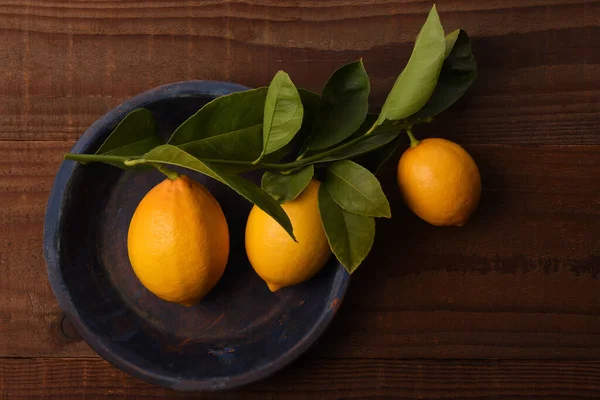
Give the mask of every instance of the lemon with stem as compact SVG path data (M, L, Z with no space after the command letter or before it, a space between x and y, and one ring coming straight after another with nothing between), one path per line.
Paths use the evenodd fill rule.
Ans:
M481 180L478 168L472 157L459 145L449 140L438 138L425 139L421 141L416 140L410 129L407 130L411 143L410 147L404 152L399 161L397 171L397 181L404 199L409 208L422 219L436 226L463 226L477 207L481 193Z

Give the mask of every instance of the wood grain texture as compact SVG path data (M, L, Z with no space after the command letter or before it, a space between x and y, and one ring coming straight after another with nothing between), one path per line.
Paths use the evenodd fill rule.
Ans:
M549 358L600 359L600 252L600 146L553 146L531 147L479 145L466 147L480 166L483 182L483 197L478 211L464 228L438 228L430 226L412 215L403 204L396 188L393 163L382 170L381 179L392 206L393 220L379 220L375 246L369 258L353 277L346 300L331 328L311 353L312 357L366 358ZM61 156L71 146L70 142L0 141L0 218L4 227L0 232L0 263L3 273L0 289L3 322L0 326L0 356L94 356L84 343L65 340L56 326L60 313L48 284L41 250L43 216L48 192Z
M277 70L285 69L297 85L319 91L331 72L342 63L363 57L372 85L371 105L376 110L409 56L416 35L433 0L226 1L204 0L0 0L0 289L0 399L72 398L325 399L501 398L556 399L600 397L600 363L555 360L600 360L600 66L600 2L592 0L441 0L436 2L446 31L462 27L470 33L479 65L479 79L465 97L432 124L415 130L418 137L441 136L465 145L481 168L484 194L478 211L463 229L432 228L406 210L395 187L393 162L380 172L384 188L390 199L394 220L379 220L375 248L351 282L349 293L331 327L305 357L272 378L228 394L186 395L151 386L121 372L100 359L83 341L67 339L60 332L61 313L49 287L42 252L42 230L47 197L62 156L91 123L123 100L163 83L193 79L227 80L253 86L266 85ZM489 357L522 361L477 361ZM405 358L437 358L412 362Z
M315 351L338 357L545 358L572 358L597 359L600 355L600 279L600 147L559 147L469 146L468 150L481 168L483 195L478 211L464 227L442 229L428 225L409 212L402 202L396 187L394 164L381 171L380 177L391 204L393 220L378 220L375 245L364 265L355 273L345 302L320 348Z
M180 80L205 79L232 81L252 86L266 85L277 69L285 69L299 86L319 90L331 72L343 63L363 57L372 82L372 106L379 105L409 57L412 43L433 1L370 1L369 6L353 0L317 1L261 1L237 2L203 1L170 2L164 1L67 1L0 0L0 80L0 139L21 140L75 139L98 117L125 99L157 85ZM600 122L600 49L600 2L582 0L439 1L438 7L446 31L462 27L471 34L475 53L479 62L479 78L465 99L443 118L437 134L466 143L600 144L596 128Z
M550 399L600 398L600 362L518 361L421 361L399 360L304 360L277 374L271 379L253 384L232 392L199 394L183 393L155 387L118 371L103 360L93 359L0 359L0 397L14 399L99 399L148 399L181 398L209 400L274 400L283 398L293 400L363 399L446 399L450 398L471 399Z
M86 344L70 341L60 334L59 325L61 312L49 286L43 255L42 235L44 214L50 188L63 153L73 145L69 142L43 142L19 141L0 143L0 268L2 272L0 280L0 356L11 355L27 356L34 348L43 354L66 355L82 352L91 354Z

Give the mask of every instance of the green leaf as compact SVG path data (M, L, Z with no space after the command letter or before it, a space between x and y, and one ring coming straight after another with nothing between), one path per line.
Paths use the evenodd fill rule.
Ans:
M369 113L361 125L347 140L349 141L358 137L363 136L371 129L376 129L380 126L373 128L373 125L377 122L378 114ZM382 132L381 130L378 132ZM344 144L343 142L340 144Z
M261 162L268 163L276 163L284 161L289 162L295 160L299 154L301 154L306 150L308 143L308 139L310 135L313 121L319 105L320 95L304 89L297 89L302 102L304 113L304 117L302 121L302 126L291 142L286 145L282 148L274 152L263 157Z
M310 144L311 134L313 127L314 121L318 113L319 105L321 97L320 95L311 91L299 88L298 90L304 109L304 116L300 132L295 137L292 144L297 146L298 151L295 152L299 155L302 155L306 153Z
M123 118L117 126L96 152L94 155L84 154L70 154L65 155L65 159L70 159L84 163L100 161L127 170L148 170L153 168L147 165L127 166L122 162L132 157L141 156L151 149L162 144L157 132L154 116L149 110L142 108L133 111Z
M314 167L311 165L293 173L287 174L283 174L276 172L272 172L268 171L263 174L261 185L263 190L271 195L276 200L282 203L288 202L293 200L304 190L311 180L314 174Z
M296 88L286 72L279 71L272 80L268 90L264 108L263 131L263 150L262 155L272 153L288 144L294 137L299 130L302 124L303 114L303 107L300 96Z
M444 59L445 51L445 35L434 4L416 40L412 54L405 68L396 81L383 106L377 123L381 124L386 120L402 120L414 114L426 104L435 89Z
M158 163L182 167L202 173L215 179L225 184L242 196L260 208L277 221L288 233L294 239L293 228L288 216L278 203L267 193L250 181L239 176L222 170L220 166L203 162L178 147L166 144L155 148L145 155L143 162L150 163Z
M414 115L418 118L425 118L435 116L448 108L458 100L466 91L475 80L477 76L477 63L471 51L471 46L469 36L462 30L458 30L453 32L446 37L446 43L451 45L450 51L443 64L436 88L428 102L420 111Z
M154 147L162 144L158 136L154 116L150 111L141 107L129 113L117 126L96 152L95 154L113 155L120 156L133 156L142 155Z
M321 97L320 95L314 92L305 89L299 88L298 92L300 96L304 111L304 116L301 128L301 131L305 131L308 135L312 131L312 127L315 119L319 110L319 106Z
M265 101L268 89L264 87L220 96L205 105L178 127L169 140L169 144L178 146L190 142L224 134L260 125L262 126Z
M444 58L446 59L450 54L458 38L461 31L462 30L458 29L454 31L445 36L445 51Z
M330 147L344 140L353 134L362 124L367 114L370 86L368 77L361 60L360 60L341 67L333 73L324 87L320 102L318 113L314 122L309 146L310 150L318 150Z
M389 203L384 193L378 180L373 174L363 167L349 160L345 160L332 163L327 167L323 184L327 189L333 200L345 210L355 214L366 216L391 218L391 212Z
M308 148L309 141L306 141L305 146L301 149L300 154L303 155L295 160L302 161L302 159L311 158L314 156L318 156L322 154L338 153L342 154L343 150L349 147L354 147L355 140L364 135L368 130L372 128L374 123L377 120L378 114L367 114L366 118L358 129L347 139L345 141L330 149L322 150L316 150L310 151ZM389 130L386 123L385 129L382 125L374 128L379 134ZM332 159L328 158L324 161L331 161ZM399 131L399 129L394 129L394 131ZM307 165L310 163L302 164L303 165ZM345 156L342 158L349 158ZM360 140L364 140L364 137ZM383 138L379 138L378 141Z
M366 154L360 155L352 160L364 167L370 171L374 174L378 172L380 168L384 165L387 160L394 155L398 148L400 140L400 138L395 138L390 142L383 146L373 151Z
M372 248L375 236L375 221L373 217L367 217L351 213L342 209L333 199L323 184L319 189L319 207L321 218L326 235L332 251L349 273L353 273L366 257Z
M189 153L193 156L201 160L226 161L242 161L251 162L257 159L260 155L262 151L262 125L259 124L251 127L238 130L185 143L178 146L183 150Z
M336 150L331 151L328 155L318 160L318 162L328 162L345 159L348 159L372 152L386 145L398 137L401 130L389 121L376 127L375 131L370 135L351 144L345 146L341 146Z

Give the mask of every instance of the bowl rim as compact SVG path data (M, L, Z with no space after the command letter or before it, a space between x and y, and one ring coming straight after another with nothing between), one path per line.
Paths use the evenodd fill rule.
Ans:
M212 391L230 389L251 383L265 378L288 365L306 351L323 333L337 312L347 290L350 277L341 264L336 263L336 271L330 298L336 299L321 314L311 329L295 345L272 361L258 368L250 369L238 375L205 379L184 380L173 374L163 374L140 367L128 359L111 350L113 342L96 334L85 321L74 303L62 274L60 266L60 238L59 229L63 216L64 192L71 184L70 179L78 163L68 160L63 160L56 174L47 205L44 222L44 255L51 287L60 307L86 343L103 358L116 367L133 376L154 384L184 391ZM141 93L123 102L109 111L97 120L84 132L71 149L75 153L83 153L100 137L105 126L111 124L115 126L131 111L164 100L185 97L198 97L203 96L216 97L234 92L251 89L249 87L234 83L218 81L192 80L171 83L159 86Z

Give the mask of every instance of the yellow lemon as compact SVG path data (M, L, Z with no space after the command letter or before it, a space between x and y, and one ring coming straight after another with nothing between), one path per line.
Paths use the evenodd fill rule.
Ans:
M473 159L462 147L455 143L444 139L434 138L414 142L413 146L407 149L400 159L397 172L397 180L405 201L409 208L422 219L434 225L441 226L455 225L462 226L475 210L479 201L481 192L481 181L479 171Z
M330 256L330 248L321 222L318 204L318 191L320 182L313 179L304 190L296 199L282 205L292 223L297 242L293 241L283 228L271 217L254 205L249 215L246 228L245 241L247 255L253 268L266 283L271 291L275 292L281 288L293 285L307 280L317 273L324 265Z
M160 298L187 306L191 306L207 294L216 284L223 274L229 256L229 234L227 222L220 206L217 201L205 187L183 175L174 180L166 179L148 192L137 207L130 224L128 234L128 251L131 264L136 275L145 287Z

